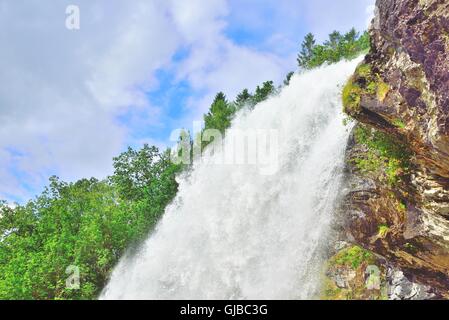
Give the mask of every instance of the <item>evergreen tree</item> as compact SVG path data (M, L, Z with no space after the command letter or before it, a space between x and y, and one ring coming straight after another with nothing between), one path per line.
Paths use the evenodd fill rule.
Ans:
M239 110L245 106L245 105L249 105L252 101L252 96L249 92L248 89L245 89L237 95L235 102L236 109Z
M298 57L298 63L301 69L305 70L314 68L322 65L326 63L335 63L343 59L351 59L369 49L370 44L369 35L366 31L361 37L353 27L350 31L343 35L337 31L332 32L329 36L329 39L322 44L315 44L313 35L309 34L306 37L302 45L302 49Z
M208 113L204 117L205 129L218 129L223 135L227 128L231 125L231 121L233 116L235 112L235 107L226 100L225 93L219 92L216 96L212 104Z
M290 81L292 77L294 74L294 72L289 72L286 76L286 77L283 82L284 86L288 86L290 83Z
M337 50L338 48L338 46L342 39L342 37L341 33L337 31L333 31L330 35L329 33L329 40L323 44L333 50Z
M267 99L268 97L276 92L276 90L274 86L273 81L267 81L263 83L261 87L259 86L258 85L253 96L253 105L255 105Z
M312 33L308 33L305 37L305 38L301 46L301 50L299 54L298 53L297 61L300 68L308 69L309 63L312 57L314 48L316 43L314 35Z

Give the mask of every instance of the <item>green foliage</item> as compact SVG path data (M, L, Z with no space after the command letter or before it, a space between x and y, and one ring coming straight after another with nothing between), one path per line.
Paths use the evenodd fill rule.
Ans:
M333 264L350 266L351 268L356 269L363 263L365 262L368 264L370 264L374 258L372 253L358 246L354 245L354 246L349 247L342 250L334 257L332 262Z
M83 179L73 183L61 182L57 177L51 177L49 185L43 193L34 200L13 209L0 202L0 279L0 299L92 299L96 297L105 284L112 269L127 248L138 241L154 227L167 205L177 192L176 174L181 168L170 163L166 153L161 154L155 147L144 146L140 151L129 149L114 160L115 173L109 180ZM80 290L74 290L66 288L66 268L72 265L80 269Z
M404 202L399 202L398 204L398 208L397 208L399 212L406 212L407 209L406 204L402 203Z
M393 125L401 129L404 129L406 127L405 123L401 120L399 119L397 119L393 121Z
M356 166L363 172L373 172L380 175L381 179L383 176L390 185L394 185L399 181L400 177L407 173L410 162L409 160L411 155L406 146L387 134L367 127L360 124L355 130L355 138L358 143L367 147L367 153L361 157L354 159Z
M257 86L255 91L252 95L246 88L238 94L234 102L228 102L224 93L220 92L217 94L208 112L204 117L204 127L203 131L209 129L214 129L219 130L222 135L224 135L226 130L230 127L236 112L240 110L246 106L250 109L254 108L256 104L264 101L272 95L278 93L272 81L266 81L261 86ZM203 141L201 144L203 149L213 141ZM293 74L287 76L289 80Z
M383 81L380 75L372 72L370 64L361 64L357 67L353 76L349 79L342 92L342 100L345 112L350 115L354 115L360 112L361 108L361 99L362 95L375 95L380 102L383 102L390 90L389 85Z
M358 55L368 51L370 46L369 34L365 31L361 36L353 27L350 31L343 35L336 31L332 32L329 36L329 39L322 44L317 45L314 37L311 33L307 34L301 46L301 50L298 56L297 61L300 68L308 70L322 65L326 63L332 64L344 59L350 59L354 58Z
M371 66L368 64L361 64L357 67L356 71L356 75L357 74L362 77L369 77L371 74Z
M358 85L353 82L353 78L351 78L346 84L342 92L342 100L344 108L347 113L352 114L357 113L360 109L361 98L361 94L362 90L361 89Z
M378 226L378 235L380 238L384 238L390 230L389 226L385 224L382 224Z
M283 82L284 87L285 86L288 86L290 83L290 81L292 77L294 74L293 70L292 72L289 72L286 76L286 77Z
M390 86L378 77L377 86L377 90L376 95L377 93L377 99L382 102L383 102L387 95L390 90Z
M254 94L252 98L252 102L253 106L265 100L271 95L275 94L276 93L276 89L274 86L273 81L267 81L262 84L262 86L257 86L257 87Z
M316 45L316 41L313 34L312 33L308 33L305 37L305 38L302 44L300 53L298 54L297 61L299 66L302 67L307 67L310 61L311 61L314 54L314 49Z
M235 107L227 101L225 95L221 92L216 95L216 96L212 104L208 113L204 117L205 129L217 129L223 134L225 130L230 126L232 118L235 112Z
M236 110L240 110L241 109L246 105L248 105L252 103L252 96L249 92L248 89L245 89L237 95L235 102Z

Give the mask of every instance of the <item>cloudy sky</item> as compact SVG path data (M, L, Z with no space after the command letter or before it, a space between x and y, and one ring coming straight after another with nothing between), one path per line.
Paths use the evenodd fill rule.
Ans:
M296 69L296 53L306 32L312 32L322 41L333 29L346 31L353 26L360 30L365 29L374 0L85 0L0 0L0 199L22 202L42 191L50 175L58 175L64 180L72 181L84 177L104 177L112 172L112 159L129 145L137 147L146 142L159 146L168 146L170 133L175 128L191 128L192 121L201 119L216 92L224 91L230 99L243 88L252 88L264 81L271 80L279 84L288 72ZM77 5L80 10L80 30L66 29L66 9L68 5Z

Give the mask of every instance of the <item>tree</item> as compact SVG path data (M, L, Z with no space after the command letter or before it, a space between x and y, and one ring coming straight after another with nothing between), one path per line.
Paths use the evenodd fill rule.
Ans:
M359 35L355 28L351 28L349 32L346 33L343 37L344 41L348 43L354 43L356 42Z
M273 81L267 81L263 83L261 87L259 86L258 85L253 96L253 105L255 105L267 99L268 97L276 92L276 90L274 86Z
M337 50L338 48L338 46L342 39L342 37L341 33L337 31L333 31L330 35L329 33L329 40L323 44L333 50Z
M235 107L227 102L226 97L223 92L219 92L216 96L210 108L208 113L204 117L205 129L215 129L219 130L224 135L225 130L230 127L232 118L235 112Z
M294 74L294 72L289 72L286 76L286 77L283 82L284 86L288 86L290 83L290 81L292 77Z
M298 63L301 69L306 70L320 66L326 63L335 63L343 59L351 59L369 49L369 36L367 32L363 33L361 37L353 27L350 31L343 35L337 31L332 32L329 36L329 39L322 44L315 44L313 35L309 34L306 37L302 45L302 49L298 57Z
M129 147L127 151L122 153L117 157L113 159L114 174L111 178L118 188L119 191L124 198L130 200L135 200L143 197L144 190L151 182L154 177L160 173L155 171L161 169L155 165L160 159L160 154L158 148L145 144L141 150L137 151Z
M252 96L249 92L248 89L245 89L237 95L235 102L236 109L239 110L245 106L246 105L250 105L252 101Z
M308 69L308 65L310 60L312 57L314 48L316 43L314 35L312 33L308 33L305 37L305 38L301 46L301 50L299 54L298 53L297 61L300 68Z
M83 179L73 183L62 182L56 177L50 178L49 186L34 200L14 208L8 207L4 201L0 203L0 299L95 299L104 286L113 268L127 248L131 248L152 230L162 215L167 205L177 193L178 185L175 178L181 167L170 163L169 151L161 153L156 148L145 145L142 149L137 151L130 148L114 160L115 173L109 180ZM65 272L70 265L78 268L81 277L79 290L72 290L65 285L69 275Z

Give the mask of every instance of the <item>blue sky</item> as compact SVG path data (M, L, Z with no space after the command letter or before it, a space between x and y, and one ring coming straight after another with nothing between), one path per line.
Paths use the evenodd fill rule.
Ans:
M300 43L307 32L313 32L321 41L333 30L346 31L353 26L360 30L366 29L374 0L285 0L281 1L231 0L132 0L128 1L116 0L30 0L26 1L0 0L0 71L0 199L23 202L41 192L52 174L69 181L92 176L103 178L112 172L112 159L129 145L136 147L148 143L163 147L170 145L169 137L172 130L179 128L192 128L192 121L201 120L216 92L223 90L231 100L242 88L252 89L263 81L271 80L279 84L288 72L296 69L296 56ZM65 26L66 8L70 3L80 7L80 30L68 30Z

